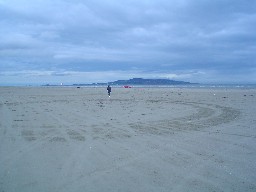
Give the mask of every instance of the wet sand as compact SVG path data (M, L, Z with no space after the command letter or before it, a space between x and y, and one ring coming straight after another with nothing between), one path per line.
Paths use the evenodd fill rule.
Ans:
M0 192L7 192L35 192L55 191L67 192L138 191L152 192L159 191L256 191L256 89L219 89L157 88L112 88L111 98L107 97L107 88L46 87L0 87Z

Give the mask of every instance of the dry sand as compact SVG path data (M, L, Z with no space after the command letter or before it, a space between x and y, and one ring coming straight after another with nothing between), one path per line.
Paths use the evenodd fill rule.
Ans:
M133 192L180 191L256 191L256 89L191 89L169 88L135 88L129 89L113 88L112 97L108 98L106 88L46 87L0 87L0 192L76 192L129 191Z

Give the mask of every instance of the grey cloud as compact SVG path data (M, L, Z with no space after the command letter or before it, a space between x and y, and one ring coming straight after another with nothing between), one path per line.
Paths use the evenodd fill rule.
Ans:
M33 69L48 70L54 69L65 70L75 69L79 71L96 70L121 70L137 68L143 71L155 71L190 70L209 71L213 70L220 74L232 69L234 73L239 73L239 68L251 69L256 65L255 60L256 2L252 0L237 0L233 1L227 0L207 1L201 0L191 1L187 0L129 1L122 2L115 0L106 1L102 0L92 1L72 0L39 1L19 0L11 0L4 2L0 2L0 68L4 70L17 68L25 70Z

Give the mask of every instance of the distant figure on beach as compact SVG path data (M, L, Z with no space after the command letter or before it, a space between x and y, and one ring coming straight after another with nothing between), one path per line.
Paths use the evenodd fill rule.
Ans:
M107 89L109 97L110 97L111 89L110 85L108 85Z

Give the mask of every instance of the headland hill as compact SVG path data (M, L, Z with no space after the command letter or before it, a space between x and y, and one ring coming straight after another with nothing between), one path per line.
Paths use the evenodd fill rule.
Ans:
M73 86L104 86L108 85L115 86L123 86L127 85L134 86L163 86L180 85L188 85L199 84L197 83L192 83L184 81L179 81L167 79L153 79L135 78L131 78L133 79L125 80L117 80L112 82L102 83L81 84L73 84Z

